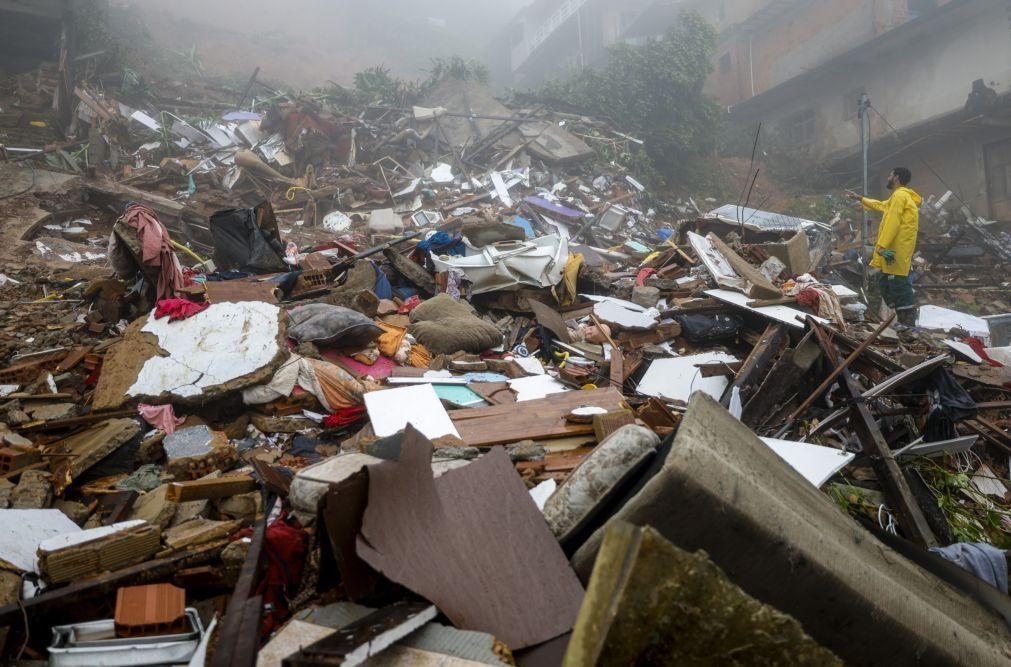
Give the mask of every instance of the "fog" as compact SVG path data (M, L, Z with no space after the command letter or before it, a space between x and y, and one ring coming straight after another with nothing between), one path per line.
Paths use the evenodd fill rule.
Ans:
M505 24L528 0L438 0L427 2L410 0L114 0L117 18L133 21L139 17L155 48L189 52L195 47L200 61L209 75L248 76L255 66L262 67L261 79L304 88L330 81L348 84L356 71L381 64L399 76L412 79L423 78L432 58L458 55L479 60L493 67L497 51L505 37Z

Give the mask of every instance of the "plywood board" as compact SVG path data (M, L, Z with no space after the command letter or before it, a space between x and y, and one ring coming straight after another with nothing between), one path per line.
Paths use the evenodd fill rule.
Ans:
M543 399L464 410L453 411L450 417L461 437L468 446L478 447L512 443L527 439L543 440L593 434L592 424L569 424L565 418L573 409L582 406L594 406L613 411L621 408L623 397L614 387L605 389L573 391L552 395Z

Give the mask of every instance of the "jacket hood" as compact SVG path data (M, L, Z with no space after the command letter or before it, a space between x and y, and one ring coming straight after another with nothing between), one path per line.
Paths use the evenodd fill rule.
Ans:
M901 186L894 191L903 190L908 193L917 207L921 205L922 201L922 197L916 192L910 188L905 186Z

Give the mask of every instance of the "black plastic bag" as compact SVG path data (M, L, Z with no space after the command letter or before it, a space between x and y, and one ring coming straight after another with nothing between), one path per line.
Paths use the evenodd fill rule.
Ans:
M240 270L256 274L286 272L290 267L283 261L284 253L269 202L265 202L254 209L230 209L217 212L210 217L209 226L214 242L214 262L220 271Z
M689 341L693 343L703 343L711 341L734 337L740 332L744 325L743 320L736 315L720 313L716 314L701 314L679 315L674 318L680 325L682 329L682 335Z

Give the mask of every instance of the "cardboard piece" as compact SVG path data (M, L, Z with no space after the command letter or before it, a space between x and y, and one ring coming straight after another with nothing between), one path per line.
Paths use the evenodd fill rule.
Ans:
M575 620L584 592L503 448L496 448L472 464L433 480L431 466L432 446L418 430L409 427L404 435L400 459L369 466L369 496L357 549L358 555L389 578L428 598L460 628L489 632L515 650L535 645L568 632Z

